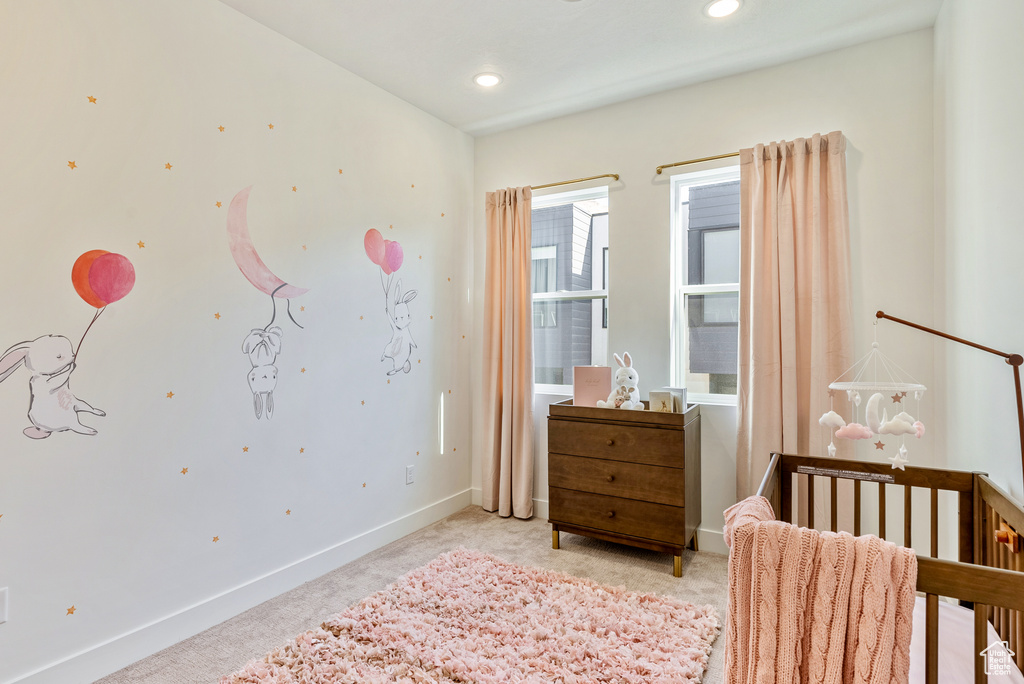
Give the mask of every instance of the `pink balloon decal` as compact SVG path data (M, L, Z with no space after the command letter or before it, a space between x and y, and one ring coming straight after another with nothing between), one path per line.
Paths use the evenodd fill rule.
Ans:
M364 236L364 248L367 255L373 263L382 266L385 258L385 241L378 230L374 229L369 229Z
M386 245L385 256L384 260L391 272L396 272L402 266L404 255L401 246L397 241L389 241Z
M125 297L132 289L135 283L135 271L130 261L122 255L114 253L107 253L95 258L88 272L88 282L93 291L106 304L113 303Z

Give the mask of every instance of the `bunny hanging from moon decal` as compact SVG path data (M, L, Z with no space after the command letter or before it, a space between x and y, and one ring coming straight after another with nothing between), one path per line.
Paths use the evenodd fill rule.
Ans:
M240 271L255 288L271 298L272 314L270 322L262 328L252 328L242 342L242 353L246 355L251 365L247 375L247 382L253 398L253 410L257 420L262 418L271 419L275 410L274 395L278 380L277 356L281 353L283 332L282 328L274 325L277 317L277 299L285 299L287 316L297 327L302 328L290 313L290 300L309 291L289 284L273 273L260 258L251 239L247 224L247 204L252 185L238 192L232 200L228 211L227 230L231 254Z
M46 335L12 345L0 357L0 382L4 381L23 365L30 374L28 419L31 425L22 432L31 439L45 439L55 432L71 431L77 434L92 436L97 434L97 429L80 423L79 414L86 413L101 417L107 414L75 396L70 386L71 375L77 367L82 345L88 332L107 306L121 299L131 291L135 282L135 269L126 257L103 250L92 250L81 255L72 267L72 283L81 298L97 310L75 348L67 337L59 335Z
M394 275L402 265L404 256L401 246L397 241L385 240L377 229L369 229L364 236L364 248L371 261L380 267L380 278L385 297L385 308L392 330L392 337L383 350L380 361L391 360L392 368L386 372L389 377L400 372L409 373L412 367L411 358L412 350L417 348L410 329L411 317L409 304L418 294L417 290L403 290L401 278L395 281Z

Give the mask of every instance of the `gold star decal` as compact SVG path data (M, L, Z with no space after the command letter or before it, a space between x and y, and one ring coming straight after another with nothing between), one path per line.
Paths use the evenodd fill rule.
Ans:
M365 405L365 400L362 400L361 403L361 405Z
M270 130L274 129L274 125L272 123L267 125Z
M93 96L89 95L91 96L87 96L90 103L97 103L97 98Z
M448 391L449 395L450 393L451 395L452 391L450 388Z
M462 339L465 339L466 336L464 335L462 335Z
M444 212L442 212L441 215L441 217L444 217L445 216Z
M290 509L289 509L286 510L286 515L289 515L290 517L291 511Z
M305 308L304 306L300 306L300 311L303 312L304 312Z
M879 440L878 442L874 443L876 450L883 450L884 448L884 443Z
M420 453L418 450L416 453L417 456L421 454Z
M73 604L71 607L67 609L67 611L66 615L73 615L75 612L76 608Z
M247 453L249 449L247 446L244 446L242 449L243 453Z
M225 127L221 125L221 126L218 127L218 129L220 132L224 132L225 131Z
M432 320L433 319L433 315L430 315L430 319Z
M449 277L447 278L448 282L451 282L451 278Z
M342 174L343 172L343 170L339 168L338 171L339 174Z
M393 224L390 224L389 227L389 229L393 229Z
M292 186L292 190L293 192L297 192L297 186Z
M418 359L418 363L421 363L422 362L421 359Z
M222 207L222 202L220 201L218 201L215 203L218 208Z
M219 312L214 314L215 319L220 320L221 316L219 313Z
M169 391L166 395L167 398L173 398L174 394L172 391Z
M360 319L361 320L365 319L364 318L361 314Z
M390 384L390 379L387 379L387 384Z
M187 467L183 467L182 471L181 469L181 474L183 474L183 475L188 473L188 469Z
M304 366L300 371L301 373L305 373L306 372L306 368Z
M421 261L423 257L422 256L421 254L419 257L419 258Z
M299 453L304 453L304 448L300 448Z
M172 165L168 162L169 163L165 163L165 167L163 167L167 170L170 170L172 167Z
M303 244L305 245L302 245L302 249L305 251L307 251L307 245Z
M364 488L366 487L366 483L364 483L366 482L362 483L362 487Z
M902 395L898 392L896 392L892 397L893 402L896 403L901 403L902 397Z
M413 184L411 184L411 188L413 188L416 186Z
M219 542L219 536L214 536L212 540L215 543Z
M457 451L457 449L453 447L453 452Z
M905 397L904 398L907 396L907 392L905 391L901 391L900 393L901 397Z
M77 165L75 161L69 161L68 164L69 168L73 170L73 169L77 168Z
M145 244L143 241L139 241L137 244L140 249L145 248Z

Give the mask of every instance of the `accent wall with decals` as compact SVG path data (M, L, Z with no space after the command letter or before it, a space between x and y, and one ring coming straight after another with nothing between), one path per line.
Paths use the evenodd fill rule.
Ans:
M471 319L473 139L213 0L140 3L129 0L40 0L0 5L0 123L5 133L0 159L0 286L6 294L0 313L0 586L9 589L9 620L0 626L0 682L90 681L470 504L468 349ZM405 485L405 466L416 466L416 483Z

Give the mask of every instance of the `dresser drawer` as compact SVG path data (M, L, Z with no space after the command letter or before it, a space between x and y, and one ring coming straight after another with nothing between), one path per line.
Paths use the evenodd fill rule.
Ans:
M548 448L549 452L655 465L682 468L684 456L683 430L564 420L549 418L548 427Z
M648 465L551 453L548 464L548 476L549 486L601 494L623 498L649 501L674 506L684 506L685 477L683 469Z
M551 486L549 490L549 517L552 522L559 522L684 546L688 543L685 531L684 508L560 488Z

